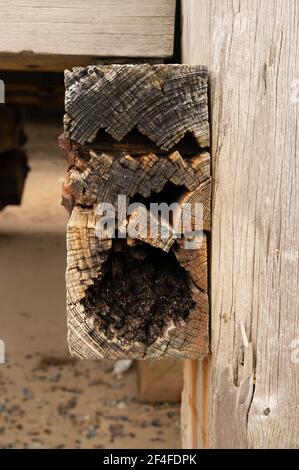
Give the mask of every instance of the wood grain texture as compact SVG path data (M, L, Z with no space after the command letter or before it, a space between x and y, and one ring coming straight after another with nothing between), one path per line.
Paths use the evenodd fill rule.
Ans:
M100 240L96 234L96 227L101 217L97 212L97 203L101 201L116 204L117 194L125 194L129 199L146 186L146 182L139 181L139 162L142 164L142 177L144 181L150 169L153 181L156 175L150 158L141 157L137 159L127 156L129 165L120 165L117 157L107 154L98 155L91 151L92 156L88 162L78 163L81 159L76 157L76 167L70 168L64 191L74 202L71 207L72 212L67 229L67 268L66 279L67 285L69 341L72 354L84 358L99 358L104 357L117 358L125 356L140 359L148 357L197 358L208 353L207 243L205 234L200 249L187 251L184 246L184 239L167 239L139 237L132 241L154 246L166 252L172 250L178 261L188 274L194 307L188 316L188 320L176 325L172 322L167 325L162 334L152 345L147 346L137 341L131 341L127 344L123 339L114 338L110 341L97 325L97 318L87 314L82 305L88 287L103 275L104 265L113 246L111 237ZM206 187L210 188L209 176L205 170L199 171L200 165L196 164L197 173L192 173L195 190L188 194L195 193L197 202L206 201ZM188 184L187 169L192 167L194 160L190 161L188 166L186 162L182 168L177 164L167 177L173 177L177 185ZM135 211L127 219L127 227L137 223ZM162 173L162 184L154 188L157 192L161 191L167 180ZM203 168L207 165L207 152L200 156ZM205 215L206 227L209 230L209 215ZM158 165L159 158L155 156L154 162ZM130 168L130 174L126 175L126 168ZM165 156L161 160L170 161ZM150 196L151 190L145 194ZM84 180L91 175L91 179ZM127 239L128 245L131 239Z
M208 356L201 360L185 360L183 366L183 375L184 383L182 395L181 418L181 431L183 446L188 449L203 448L207 448L208 430L208 420L207 407L209 376L209 358Z
M208 202L210 198L210 177L206 167L210 165L210 158L207 152L200 153L185 161L178 151L162 156L151 153L139 157L135 157L127 153L123 153L116 155L109 153L91 151L89 162L75 160L84 171L79 171L78 166L70 168L69 175L69 182L72 194L76 199L77 204L90 206L99 202L109 202L116 205L118 194L125 194L130 197L140 194L144 198L148 198L153 193L160 193L168 181L177 186L185 186L187 194L182 200L186 203L190 202L190 192L199 191L205 205L206 223L206 229L210 230L210 208ZM105 187L100 181L105 174Z
M66 135L71 139L81 144L94 141L99 130L104 130L117 141L121 141L127 134L135 128L155 143L163 151L167 151L183 138L187 132L192 133L201 147L207 147L209 143L209 134L207 92L207 68L202 66L162 65L132 65L92 66L84 68L78 68L65 72L65 107L66 113L64 121Z
M183 227L183 236L179 239L174 232L180 230L173 222L149 211L151 202L177 203L180 208L188 203L193 209L195 203L203 203L203 231L210 231L210 155L198 143L209 143L209 131L207 105L207 69L200 66L158 65L113 65L82 68L66 73L66 101L65 132L59 142L67 157L69 168L63 188L64 204L71 213L67 229L67 269L66 276L69 343L72 354L82 358L96 359L104 357L114 359L123 357L139 359L154 358L191 359L204 357L208 352L208 326L207 233L201 233L201 247L186 248L187 232L196 228L194 217L189 228ZM126 197L124 217L118 209L115 218L119 233L124 231L124 238L116 240L112 231L100 237L96 229L105 217L98 209L100 203L108 203L117 209L119 194ZM156 234L140 232L133 238L131 230L143 224L145 217L140 206L130 212L126 210L131 202L142 202L147 218L144 223L153 222L158 229ZM166 224L170 229L169 234L163 238L160 228ZM147 275L148 258L157 259L156 264L151 264ZM160 283L168 293L157 294ZM163 275L156 279L161 271Z
M206 264L206 238L202 242L202 253L197 258L201 266L200 273L194 271L195 283L190 277L190 285L192 289L192 297L195 303L187 319L176 326L172 321L167 324L161 336L152 344L148 346L136 340L128 342L115 336L111 341L98 325L96 316L87 314L82 303L86 295L86 291L96 280L103 275L105 263L112 247L112 239L100 240L96 234L97 215L93 209L82 207L78 205L73 208L67 229L67 269L66 274L68 325L68 338L71 354L79 358L96 359L105 358L116 359L125 357L137 359L154 358L171 358L175 359L196 358L206 355L208 351L208 300L207 293L201 285L200 275L204 270L207 277Z
M108 0L87 0L83 2L79 0L65 0L63 3L57 0L49 2L45 0L2 0L0 7L0 52L18 53L24 51L30 51L41 54L92 55L104 57L169 57L173 55L175 12L175 0Z
M186 390L195 387L192 398L199 410L198 424L200 428L203 411L208 415L208 435L206 446L216 448L299 448L299 366L294 357L294 345L299 338L298 239L299 188L298 183L299 119L298 88L299 52L298 48L299 6L297 0L183 0L183 61L187 63L203 63L209 67L211 74L211 90L213 191L211 293L211 358L208 378L200 387L190 371L186 376ZM184 434L184 446L203 446L198 436L193 444L188 436L193 435L190 408L186 397L182 410L189 415L189 429ZM199 398L203 386L208 390L208 398L203 404Z

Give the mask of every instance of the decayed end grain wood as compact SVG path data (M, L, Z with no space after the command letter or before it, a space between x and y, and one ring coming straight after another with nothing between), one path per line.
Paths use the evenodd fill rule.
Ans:
M136 128L159 146L161 150L167 151L183 137L187 131L193 133L201 147L207 147L209 143L209 136L207 90L207 68L199 66L189 66L173 65L169 66L153 65L137 65L92 66L85 68L79 68L65 74L66 91L65 102L65 131L69 138L81 144L94 141L99 130L103 129L117 141L121 141L132 129Z
M82 55L108 57L155 57L164 58L173 56L175 16L175 0L132 0L128 1L118 0L72 0L64 0L63 4L58 0L52 0L49 4L48 0L2 0L0 6L0 52L12 53L29 52L42 54Z
M203 63L209 67L211 91L213 193L211 287L211 354L209 372L201 381L186 367L183 409L187 430L183 433L185 447L238 448L299 448L299 381L298 346L299 331L298 236L299 190L298 179L299 123L298 84L299 54L298 47L299 5L297 0L243 0L239 2L211 0L183 0L183 61L189 63ZM198 410L197 431L193 427L193 408ZM207 440L203 442L198 431L202 428L207 429ZM207 399L202 401L201 396L204 389ZM203 416L207 418L208 424L203 426Z
M208 351L207 237L205 232L210 230L210 156L206 150L209 140L207 113L207 69L199 66L123 66L116 65L80 68L66 74L66 103L65 132L59 142L67 157L69 168L63 187L63 202L71 214L67 230L67 270L66 274L69 342L71 353L82 358L172 358L176 359L204 357ZM157 226L157 235L153 236L139 232L132 238L131 233L144 222L144 213L139 205L122 219L120 213L116 212L117 220L126 231L123 239L113 239L111 232L99 238L97 228L104 215L98 211L98 203L108 203L117 208L119 194L126 196L126 210L130 202L162 202L163 198L181 205L203 203L203 231L200 246L186 250L185 237L178 239L172 223L168 221L169 235L163 238L161 230L166 227L163 218L155 218L145 205L147 223L152 222ZM135 286L132 292L127 288L130 283ZM191 228L195 229L195 220L191 219ZM112 310L108 302L115 303ZM155 287L148 285L154 281Z

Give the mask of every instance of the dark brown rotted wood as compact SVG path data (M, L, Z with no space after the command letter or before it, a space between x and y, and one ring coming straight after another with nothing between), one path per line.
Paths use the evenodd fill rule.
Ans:
M146 65L89 66L66 73L66 100L65 131L59 142L68 159L68 173L63 186L63 202L71 214L67 230L67 296L69 343L72 354L84 358L171 358L178 359L203 357L208 351L207 241L205 232L201 234L198 248L186 249L186 236L178 239L173 221L154 216L149 209L150 203L185 204L203 203L203 230L210 231L210 178L209 133L207 99L207 69L200 66L160 65ZM119 195L126 195L126 209L131 202L143 203L145 211L139 205L120 220L119 208L116 212L118 230L125 230L123 238L114 238L111 232L99 238L97 228L103 217L98 211L98 204L105 202L117 207ZM144 220L157 226L156 236L138 231ZM161 236L166 228L167 236Z

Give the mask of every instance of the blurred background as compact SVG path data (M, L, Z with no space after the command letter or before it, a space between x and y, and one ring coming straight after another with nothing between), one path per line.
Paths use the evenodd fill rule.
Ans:
M28 73L27 77L20 73L1 74L6 83L6 105L1 104L0 135L0 290L0 337L5 343L5 364L0 364L0 448L179 448L179 403L181 384L180 364L173 362L117 364L112 361L79 361L70 357L67 345L64 272L66 260L65 235L68 213L61 205L61 188L66 168L65 158L56 141L63 130L63 73Z

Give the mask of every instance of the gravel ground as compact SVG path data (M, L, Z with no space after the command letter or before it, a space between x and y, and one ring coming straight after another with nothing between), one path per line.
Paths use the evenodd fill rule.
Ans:
M6 342L6 363L0 365L0 448L175 448L180 447L179 432L179 406L165 403L156 405L138 403L136 371L134 367L121 378L115 378L112 373L113 361L76 361L69 356L66 339L64 272L65 268L65 226L68 218L65 209L60 206L60 190L65 168L64 158L57 146L57 137L61 132L60 117L44 118L38 116L28 122L26 128L29 138L27 146L31 169L26 184L22 207L9 207L0 213L0 338Z

